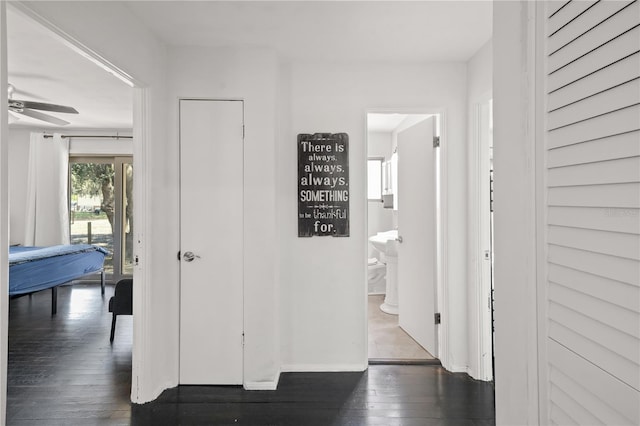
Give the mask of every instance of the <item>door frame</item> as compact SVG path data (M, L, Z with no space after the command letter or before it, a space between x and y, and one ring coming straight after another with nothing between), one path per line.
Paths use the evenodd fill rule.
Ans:
M146 236L151 234L147 217L152 217L151 204L148 199L148 184L149 174L147 166L150 162L148 148L151 132L150 112L151 108L150 89L148 85L88 46L76 37L66 32L50 20L42 16L28 5L22 2L11 2L6 4L8 8L22 14L48 30L64 44L131 87L133 91L133 155L132 164L136 173L133 192L134 212L136 219L136 229L134 237L134 263L133 274L136 281L134 288L134 309L136 313L133 322L131 401L135 403L145 402L141 398L145 390L140 388L140 383L150 383L149 377L154 374L143 367L150 351L149 342L145 337L150 321L148 317L151 305L148 278L151 274L147 253ZM6 380L7 358L0 354L0 424L6 413ZM5 97L8 76L6 69L6 36L2 36L0 47L0 88ZM0 266L0 271L7 271L7 280L0 278L0 288L6 296L0 296L0 307L4 308L8 298L8 248L7 259ZM6 124L0 124L0 161L5 161L5 155L8 144ZM4 354L8 343L5 330L8 320L5 308L0 316L0 337ZM6 26L6 15L5 2L1 2L0 11L0 27L4 33ZM0 118L5 117L2 123L6 123L7 103L0 104ZM0 174L0 197L4 197L5 185ZM0 248L0 263L4 255L8 242ZM8 209L3 208L0 212L0 217L8 213ZM5 237L8 233L3 232L0 242L4 242ZM138 258L146 261L139 262Z
M447 128L446 124L447 114L446 108L425 108L366 109L364 113L365 117L364 126L366 148L363 152L364 185L366 185L368 150L368 114L412 114L439 115L436 125L440 132L440 144L439 151L436 155L436 163L435 170L438 181L436 185L436 234L437 238L436 251L436 302L435 311L440 313L442 320L436 330L436 343L437 353L431 355L439 359L443 365L450 365L442 361L449 360L449 329L448 324L449 312L447 308L449 301L449 296L447 291L448 263L446 251L448 238L447 223L447 191L448 183L447 179L448 161L447 138ZM364 344L365 359L368 363L368 317L367 282L365 278L364 283L364 295L363 299L365 320L364 325ZM363 197L364 201L364 211L363 230L364 236L368 235L368 214L369 210L367 197ZM363 242L364 246L362 263L365 269L363 276L367 277L368 240L366 237Z
M470 269L468 275L468 280L470 284L469 303L470 310L469 327L470 349L469 374L476 379L487 381L493 380L493 363L491 307L491 280L484 279L485 261L485 250L490 250L490 256L489 263L493 262L493 256L491 238L483 233L483 229L489 229L491 220L489 207L490 195L488 186L489 170L484 162L489 160L489 148L488 139L482 136L482 107L490 102L492 98L492 93L485 93L472 104L471 119L471 142L469 152L469 162L468 166L469 208L468 224L469 228L469 241L468 252Z
M115 283L123 278L131 278L133 274L127 274L123 272L123 267L125 244L123 240L123 229L125 225L123 217L123 212L125 207L123 204L124 199L123 188L123 168L124 164L133 164L133 156L130 154L113 154L105 155L83 154L69 154L69 169L73 163L90 163L113 164L115 173L114 180L114 196L115 208L113 222L113 272L106 275L107 279ZM72 195L71 180L71 171L69 170L69 197Z
M181 170L182 164L181 160L182 146L182 141L180 135L180 105L181 101L203 101L226 102L241 102L243 128L242 161L242 169L243 179L242 183L243 191L242 201L243 205L242 214L244 221L244 199L245 195L244 174L244 155L245 143L244 130L246 114L245 113L245 104L246 100L243 98L217 98L207 97L179 96L177 98L179 146L178 151L179 155L178 162L178 175L179 183L178 187L179 203L178 225L179 227L179 260L180 264L179 269L179 294L181 297L182 287L182 278L180 270L182 266L181 256L183 247L180 246L182 242L182 187ZM242 274L242 329L242 378L241 383L246 389L245 378L246 362L244 338L245 316L246 311L245 306L245 274L243 267ZM178 315L178 354L180 354L180 344L182 338L180 325L182 304L179 304ZM242 236L242 252L243 264L245 255L244 232L244 225L241 230ZM181 385L180 380L180 355L178 355L178 385Z

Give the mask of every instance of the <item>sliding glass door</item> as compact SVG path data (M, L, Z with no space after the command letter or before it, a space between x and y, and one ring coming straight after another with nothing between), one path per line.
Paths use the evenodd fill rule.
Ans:
M116 281L125 276L130 276L133 271L133 207L132 203L133 173L131 157L71 157L69 162L70 192L70 239L72 244L94 244L104 248L111 253L105 260L105 271L110 279Z

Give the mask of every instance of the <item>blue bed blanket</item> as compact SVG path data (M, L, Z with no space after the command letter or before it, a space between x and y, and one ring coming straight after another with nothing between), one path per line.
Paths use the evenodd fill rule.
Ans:
M109 253L101 247L83 244L76 245L65 245L46 247L10 247L9 260L10 265L9 274L9 295L15 295L26 294L57 286L89 274L102 271L105 257Z

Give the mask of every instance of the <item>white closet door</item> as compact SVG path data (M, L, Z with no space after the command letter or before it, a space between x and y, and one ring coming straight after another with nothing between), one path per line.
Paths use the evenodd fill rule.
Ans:
M180 100L180 236L181 254L180 281L180 384L242 384L243 377L243 102L237 101Z

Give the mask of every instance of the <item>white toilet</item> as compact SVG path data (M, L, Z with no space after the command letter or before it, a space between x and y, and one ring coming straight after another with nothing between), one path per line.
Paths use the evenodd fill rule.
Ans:
M375 258L368 258L368 294L385 294L386 284L385 275L386 277L386 265Z

